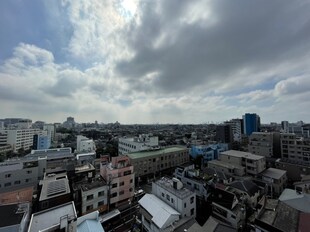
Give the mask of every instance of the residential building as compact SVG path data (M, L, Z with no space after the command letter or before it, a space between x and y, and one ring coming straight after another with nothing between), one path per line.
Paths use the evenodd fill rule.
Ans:
M138 152L127 154L129 158L131 163L134 167L136 177L138 177L159 174L163 171L167 169L177 167L175 166L181 165L189 161L189 150L185 147L177 146L168 147L156 150Z
M100 222L99 213L98 211L95 211L93 212L77 218L77 232L104 232L104 230Z
M56 138L56 132L55 125L53 124L44 124L43 129L46 133L48 137L51 144L53 144L55 142Z
M77 231L77 216L74 204L74 202L69 202L64 204L32 214L28 229L28 232L32 232L45 231L53 232L60 231L73 232Z
M79 215L84 215L94 211L97 211L101 213L107 211L108 197L108 187L105 181L101 178L97 179L93 178L89 178L89 180L76 183L73 184L74 198L76 208L78 216Z
M186 165L187 164L179 166L175 169L174 176L181 181L186 188L191 190L195 192L196 196L205 199L207 198L206 181L201 177L200 176L199 170L196 170L194 164Z
M211 160L218 159L220 152L227 151L228 149L228 144L222 143L217 143L219 144L201 145L192 145L191 147L190 154L192 158L197 158L198 156L202 156L203 162L205 164L209 161Z
M232 126L233 125L227 124L223 124L221 125L217 125L216 128L216 141L223 143L225 143L229 145L229 148L231 148L231 146L234 141Z
M281 149L282 159L285 160L289 160L299 164L306 165L310 165L310 139L301 137L297 137L296 134L290 133L281 134Z
M242 119L231 119L230 121L226 121L225 123L226 125L230 125L232 129L233 137L233 141L237 142L241 142L241 137L242 133L243 125Z
M228 232L235 232L236 230L236 229L227 224L226 224L219 220L216 220L214 217L210 216L206 222L201 226L198 222L196 222L193 224L187 229L185 230L188 232L223 232L223 231Z
M51 174L45 175L44 179L40 181L39 185L42 186L41 189L40 196L38 204L39 206L39 210L43 210L72 201L71 200L71 193L68 179L66 173L61 173L57 174Z
M228 150L230 151L221 152L220 156L220 160L221 162L225 162L229 164L241 166L245 168L245 171L247 175L254 175L254 176L260 173L265 170L266 166L266 162L265 157L257 155L247 152L238 151L232 150Z
M119 155L127 154L129 153L143 151L152 149L160 147L159 146L158 141L158 137L150 135L151 134L141 134L143 135L139 135L139 137L127 138L128 137L119 138L118 147L118 151Z
M296 191L301 192L307 193L310 194L310 175L305 175L307 176L303 176L299 182L295 182L294 185Z
M26 232L30 216L30 203L28 202L26 203L18 203L12 204L0 205L0 214L1 218L0 223L0 231L3 232L15 231L22 232Z
M281 124L281 131L284 133L289 133L289 122L287 121L282 121Z
M12 146L13 151L16 152L20 149L28 150L29 148L30 150L33 145L33 136L36 134L43 134L43 132L39 129L5 129L0 131L1 134L5 134L7 137L7 141L6 143Z
M176 227L177 224L180 219L180 213L156 196L152 194L145 194L139 201L140 208L140 212L142 216L142 220L143 231L150 231L154 232L165 231L173 231Z
M238 176L240 177L245 175L246 174L245 169L246 168L242 166L237 164L233 164L221 161L222 160L212 160L208 162L208 168L213 169L217 172L221 172L225 174L226 175L234 176Z
M170 179L163 177L157 181L152 183L152 193L167 204L180 213L180 218L188 218L196 216L196 197L195 192L183 187L182 183L179 179L175 178Z
M38 180L42 179L43 177L46 166L46 160L42 159L38 160L36 159L32 160L28 159L24 159L20 160L8 161L0 163L0 194L10 192L29 187L32 187L36 189L37 183L38 185Z
M248 135L249 136L254 132L259 132L260 130L260 118L257 114L253 113L247 113L244 115L243 116L244 130L244 134Z
M287 178L286 171L279 169L273 168L269 168L259 174L259 179L260 179L265 183L267 184L268 188L268 194L272 197L280 196L280 195L285 188L287 183Z
M77 151L78 153L85 152L94 152L96 149L95 142L93 140L81 135L78 135L77 138Z
M280 201L293 208L301 212L310 214L310 209L309 205L310 199L310 194L302 192L299 192L295 190L286 188L282 193L279 198L279 202Z
M275 168L287 171L287 177L289 182L291 182L300 181L302 177L306 175L310 175L310 166L306 164L302 164L302 162L297 162L292 160L286 159L279 159L275 161Z
M100 169L100 173L102 177L106 182L108 186L108 207L113 208L128 202L128 200L132 200L134 193L134 182L135 178L134 167L131 163L129 158L125 156L119 156L117 157L111 157L111 163L107 157L102 157L101 165Z

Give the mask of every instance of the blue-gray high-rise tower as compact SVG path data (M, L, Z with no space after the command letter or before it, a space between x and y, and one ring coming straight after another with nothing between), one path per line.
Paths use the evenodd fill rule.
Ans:
M244 133L245 134L249 136L250 135L254 132L259 132L260 130L260 118L257 114L253 113L245 113L247 114L243 115Z

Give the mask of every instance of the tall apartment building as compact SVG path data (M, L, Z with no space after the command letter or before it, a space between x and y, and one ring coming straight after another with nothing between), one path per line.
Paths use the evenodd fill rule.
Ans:
M22 148L25 150L26 150L30 149L33 145L33 137L35 134L39 134L39 135L43 134L42 130L38 129L3 129L5 130L0 130L1 135L2 134L5 134L7 137L7 144L11 145L14 152L16 152L20 149Z
M243 126L242 119L231 119L230 121L226 121L225 124L227 125L231 125L232 129L233 136L233 140L236 142L240 142L241 140L242 133L243 129Z
M260 118L257 114L253 113L254 114L249 113L245 113L247 114L243 115L244 130L244 134L248 135L248 136L252 134L254 132L259 132L260 130Z
M45 132L46 130L47 135L49 138L51 144L53 144L54 143L56 138L56 134L55 125L53 124L44 124L43 129Z
M34 134L33 140L33 144L32 148L35 150L49 149L51 145L51 141L49 136L45 135L40 135L36 134L35 136Z
M295 135L297 134L289 133L284 133L282 134L281 135L281 150L282 158L286 159L286 160L305 165L309 165L310 163L310 139L308 138L300 138Z
M127 154L133 166L135 171L136 177L138 177L157 174L164 170L181 165L189 161L189 152L186 147L176 146L172 146L174 147L169 147L161 149L150 151L144 151Z
M143 135L139 135L139 137L129 138L125 137L121 138L119 138L118 147L119 156L120 155L126 154L134 152L149 150L154 148L158 148L158 137L147 134L141 134Z
M250 153L267 157L268 158L275 157L273 158L278 158L281 156L280 143L280 134L275 132L254 132L250 135L249 140L249 142L248 149Z
M111 162L109 162L108 157L102 157L100 169L100 173L103 179L107 182L109 193L109 202L108 204L110 208L113 208L124 203L128 203L128 200L132 199L134 195L134 181L135 177L134 168L131 164L129 158L125 156L120 156L116 157L112 157Z
M216 128L216 141L223 143L225 143L229 144L230 149L233 142L234 141L233 134L232 126L228 124L224 124L222 125L217 125Z

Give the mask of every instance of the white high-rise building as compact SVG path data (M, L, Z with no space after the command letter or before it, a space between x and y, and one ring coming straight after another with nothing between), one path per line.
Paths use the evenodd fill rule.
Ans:
M55 125L53 124L44 124L43 129L45 131L46 131L48 137L49 137L51 143L52 145L55 140Z
M224 123L230 125L231 125L233 134L233 140L236 142L240 142L241 140L242 129L240 128L242 127L241 124L241 120L239 119L233 119Z

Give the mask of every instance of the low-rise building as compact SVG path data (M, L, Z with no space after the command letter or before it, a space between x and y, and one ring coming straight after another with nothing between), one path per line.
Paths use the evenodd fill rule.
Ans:
M94 152L96 149L95 142L93 140L81 135L78 135L77 138L77 151L78 153L82 152L86 153L84 152Z
M218 159L219 157L220 152L223 152L228 150L228 144L220 143L219 144L203 145L197 145L199 146L193 145L191 147L190 154L192 158L197 158L198 156L202 156L203 160L204 165L205 164L209 161L211 160Z
M279 169L273 168L269 168L259 174L259 178L268 185L268 194L272 197L276 196L280 196L280 195L286 186L287 182L287 178L286 171Z
M242 166L237 164L232 164L218 160L213 160L208 162L208 168L210 168L215 170L218 172L222 172L225 174L233 176L243 176L246 174L245 169L246 168Z
M136 177L138 177L157 174L167 169L177 167L175 166L181 165L189 161L189 153L187 147L176 146L172 146L174 147L169 147L161 149L156 150L144 151L127 154L131 162L134 167Z
M142 151L147 150L154 148L158 148L159 144L158 141L158 137L150 135L151 134L141 134L143 135L139 135L139 137L128 138L126 137L119 138L118 145L118 151L119 155L127 154L129 153Z
M302 163L303 162L297 162L292 160L286 159L279 159L275 161L275 168L287 171L287 175L288 181L293 182L300 181L302 177L302 176L309 175L310 175L310 166Z

